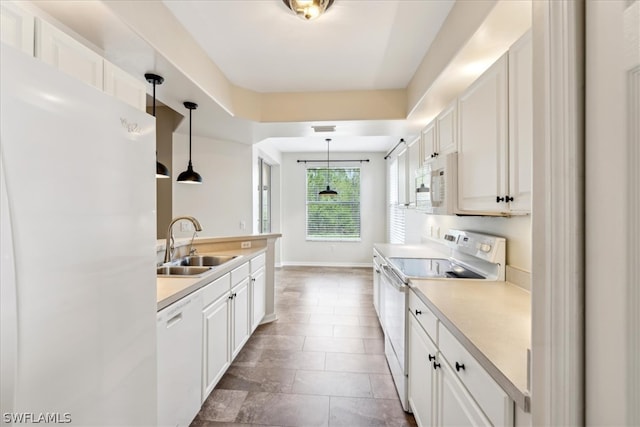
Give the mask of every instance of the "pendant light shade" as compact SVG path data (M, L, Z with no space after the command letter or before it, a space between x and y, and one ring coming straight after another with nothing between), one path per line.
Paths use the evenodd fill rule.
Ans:
M184 102L185 108L189 109L189 159L188 166L187 170L179 174L176 182L187 184L202 184L202 177L196 172L193 169L191 158L192 136L192 111L198 107L197 103L189 102Z
M321 196L334 196L338 194L337 191L331 189L329 183L329 177L330 173L329 168L329 144L331 140L332 139L326 139L327 143L327 184L326 189L319 192L318 194Z
M163 84L164 78L158 75L150 73L145 74L145 78L148 82L153 84L153 108L152 113L155 118L156 115L156 85ZM168 168L157 160L157 150L156 153L156 178L170 178L170 173Z

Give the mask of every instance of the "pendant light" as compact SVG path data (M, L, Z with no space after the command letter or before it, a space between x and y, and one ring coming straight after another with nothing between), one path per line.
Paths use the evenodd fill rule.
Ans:
M329 167L329 144L331 140L332 139L326 138L327 144L327 185L326 190L323 190L319 192L320 197L321 196L333 196L338 194L337 191L333 190L330 189L329 180L329 172L330 174Z
M189 109L189 161L187 170L179 174L176 182L187 184L202 184L202 177L198 173L193 170L191 158L192 136L192 111L198 107L197 103L189 102L188 101L184 103L185 108Z
M153 84L153 108L152 113L155 118L156 115L156 85L163 84L164 78L158 75L150 73L146 73L145 77L148 82ZM169 170L164 164L160 163L157 159L157 149L156 152L156 178L169 178L170 176Z

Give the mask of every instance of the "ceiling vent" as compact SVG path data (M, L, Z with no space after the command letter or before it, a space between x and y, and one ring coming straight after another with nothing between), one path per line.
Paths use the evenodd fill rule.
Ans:
M335 132L336 125L323 125L321 126L312 126L313 130L317 133L324 132Z

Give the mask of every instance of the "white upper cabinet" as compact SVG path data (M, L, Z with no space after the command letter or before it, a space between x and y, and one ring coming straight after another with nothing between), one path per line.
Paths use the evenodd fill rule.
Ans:
M3 1L0 5L0 39L3 43L14 47L21 50L31 56L34 56L34 25L35 19L32 14L13 3Z
M458 208L462 211L489 212L503 212L506 207L504 203L499 203L499 197L506 195L507 175L507 140L508 136L507 109L507 73L508 67L507 54L505 54L488 69L459 99L459 131L458 180Z
M457 141L457 100L454 100L447 108L440 113L436 119L437 125L437 148L435 152L437 156L443 155L457 151L458 146Z
M531 35L529 31L519 40L459 98L458 210L462 213L467 212L494 215L529 214L531 209L532 175L532 57Z
M104 92L142 111L146 111L146 93L147 83L141 79L137 79L108 61L104 60L104 66L103 70L104 78Z
M437 151L436 138L436 121L435 119L427 125L422 131L422 157L423 163L427 162L434 157L434 153Z
M531 32L529 32L513 45L509 52L509 188L508 193L511 212L520 212L527 213L531 211L532 180L532 145L533 135L532 122L533 118L532 63L532 47Z
M103 58L99 55L70 36L54 27L41 19L36 19L36 38L35 49L36 57L58 69L76 78L103 91Z
M436 157L457 151L458 146L457 141L458 126L457 119L457 98L446 108L431 122L422 130L422 162L424 163Z
M407 177L407 181L408 197L409 205L415 207L416 203L416 171L420 166L420 138L416 138L413 142L409 144L408 152L409 152L408 166Z
M407 176L408 170L408 160L409 150L405 148L398 156L397 160L398 186L398 205L403 206L409 206L409 198L407 182L408 180Z

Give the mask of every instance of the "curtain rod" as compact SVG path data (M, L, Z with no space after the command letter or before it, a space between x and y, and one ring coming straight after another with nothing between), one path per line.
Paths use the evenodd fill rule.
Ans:
M348 162L357 162L361 163L366 162L370 162L370 159L358 159L356 160L332 160L328 163ZM298 163L327 163L327 160L297 160Z
M403 138L401 138L399 142L391 149L384 158L385 160L389 158L391 155L396 149L400 144L404 143L406 144Z

